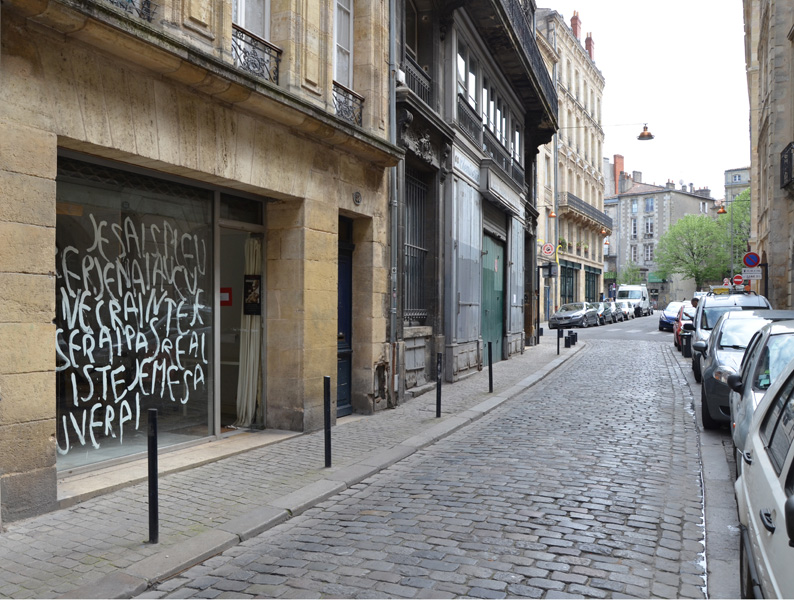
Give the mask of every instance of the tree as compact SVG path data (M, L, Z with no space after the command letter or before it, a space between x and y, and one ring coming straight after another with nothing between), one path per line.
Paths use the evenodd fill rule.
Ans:
M629 260L623 269L618 274L617 280L618 285L623 284L631 285L640 284L642 281L639 266L630 260Z
M746 189L733 200L726 204L726 213L718 216L718 222L721 227L724 247L733 250L733 261L729 250L726 255L727 261L721 274L725 277L732 277L741 268L743 255L749 250L748 245L750 233L750 190ZM734 272L730 272L732 263Z
M729 243L726 247L722 226L719 223L706 215L686 215L673 224L661 238L656 250L657 273L666 278L671 274L679 274L686 278L695 279L696 288L701 288L707 280L721 279L727 261L729 261Z

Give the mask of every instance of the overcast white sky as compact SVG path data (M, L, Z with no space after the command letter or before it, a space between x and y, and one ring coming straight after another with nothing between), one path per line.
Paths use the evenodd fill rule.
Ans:
M605 79L602 118L605 133L604 156L611 159L616 153L624 156L626 172L641 171L645 183L663 185L669 180L694 184L695 189L709 187L713 198L724 198L724 170L750 166L749 106L745 72L742 0L668 0L664 2L645 0L538 0L538 7L553 9L562 14L568 26L574 10L578 12L582 27L581 40L583 45L588 32L593 33L595 62ZM655 139L641 142L636 139L646 122Z

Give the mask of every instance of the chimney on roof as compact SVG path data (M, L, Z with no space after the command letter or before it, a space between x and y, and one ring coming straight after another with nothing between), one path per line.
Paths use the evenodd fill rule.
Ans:
M642 180L642 173L638 171L633 171L632 174L632 178L635 183L643 183Z
M586 50L589 56L591 61L594 61L594 41L592 37L592 33L588 33L586 39L585 44Z
M689 186L689 193L694 194L694 188L693 183L690 183Z
M581 32L581 22L578 15L578 11L574 11L573 16L571 19L571 28L573 33L577 40L581 39L580 38Z
M613 177L615 185L615 194L621 193L620 184L620 175L624 170L624 156L615 154L617 155L613 155Z
M668 180L666 184L666 188L669 189L675 189L675 184L672 180Z
M696 191L695 194L702 197L707 198L711 198L711 190L707 187L703 188L701 188Z

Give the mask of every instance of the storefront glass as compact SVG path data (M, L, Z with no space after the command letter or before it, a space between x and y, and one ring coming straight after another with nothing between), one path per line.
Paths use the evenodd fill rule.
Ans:
M57 253L56 311L57 439L59 471L146 451L148 409L157 409L160 448L210 435L211 429L213 272L212 265L212 191L61 157L58 170L56 239Z

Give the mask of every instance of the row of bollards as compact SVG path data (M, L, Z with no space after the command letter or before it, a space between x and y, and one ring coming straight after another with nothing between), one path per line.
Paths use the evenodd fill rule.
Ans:
M573 346L577 343L578 339L578 333L572 330L568 330L567 335L563 329L557 329L557 354L560 355L560 344L562 339L565 348L569 348Z
M157 409L148 409L148 489L149 511L149 543L159 543L159 513L157 437ZM332 464L331 455L331 376L324 376L323 380L324 396L324 431L325 467L330 468ZM436 418L441 418L441 400L443 365L443 353L438 353L436 373L437 379L436 402ZM487 349L489 393L493 393L493 375L492 342L488 341ZM565 348L576 343L576 333L571 331L565 341ZM559 353L559 340L564 332L558 329L558 355Z

